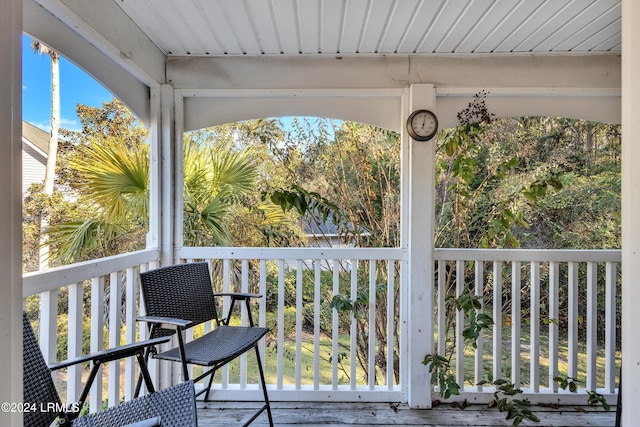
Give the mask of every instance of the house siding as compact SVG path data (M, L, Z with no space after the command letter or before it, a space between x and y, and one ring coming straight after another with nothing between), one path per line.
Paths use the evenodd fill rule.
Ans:
M22 191L23 199L30 186L34 183L44 183L46 158L43 154L28 144L23 142L22 171Z

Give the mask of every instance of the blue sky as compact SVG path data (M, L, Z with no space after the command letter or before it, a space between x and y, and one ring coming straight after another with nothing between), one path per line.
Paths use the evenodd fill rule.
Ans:
M28 122L48 132L50 128L51 100L51 74L50 58L33 52L30 45L31 38L23 34L23 81L22 85L23 103L23 120ZM80 122L76 112L77 103L97 107L112 99L113 95L89 75L66 58L60 57L60 79L61 127L72 130L80 130Z

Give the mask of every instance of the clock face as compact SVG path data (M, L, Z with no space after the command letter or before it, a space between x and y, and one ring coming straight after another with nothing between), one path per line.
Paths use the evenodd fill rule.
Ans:
M423 140L431 139L437 131L438 127L438 122L436 116L431 111L425 110L418 110L411 115L409 119L408 128L409 132L414 139Z

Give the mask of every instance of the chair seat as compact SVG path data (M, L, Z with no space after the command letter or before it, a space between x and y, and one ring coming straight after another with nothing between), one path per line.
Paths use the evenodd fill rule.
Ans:
M228 326L223 325L197 339L185 344L184 349L187 363L208 366L212 366L224 363L240 355L253 346L270 330L268 328L260 327L250 327ZM155 358L180 362L181 360L179 348L177 347L171 350L157 354Z

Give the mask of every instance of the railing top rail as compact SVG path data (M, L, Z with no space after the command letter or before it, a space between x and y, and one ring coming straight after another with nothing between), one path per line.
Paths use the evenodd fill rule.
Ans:
M177 250L178 257L184 259L198 259L202 258L223 259L263 259L268 260L289 259L334 260L338 259L353 260L407 260L407 250L402 248L276 248L240 247L184 247Z
M528 262L547 262L551 261L558 262L621 262L621 250L617 249L611 250L558 250L536 249L469 249L444 248L440 249L436 249L432 252L434 260L452 260L475 261L500 261L511 262L515 261Z
M335 260L407 260L407 248L266 248L246 247L184 247L177 250L178 257L184 259L250 259L267 260L286 259ZM160 250L155 248L103 258L37 272L23 274L23 297L51 290L139 265L159 260ZM515 261L526 262L621 262L621 250L548 250L526 249L471 249L442 248L432 250L433 260L496 261L511 262Z
M144 250L87 261L66 266L57 267L51 269L23 274L23 298L28 296L47 291L51 291L70 284L77 283L114 272L159 260L160 254L159 249L146 249Z

